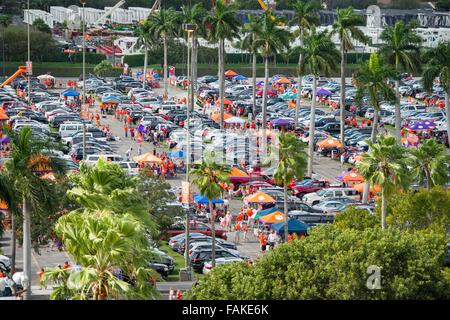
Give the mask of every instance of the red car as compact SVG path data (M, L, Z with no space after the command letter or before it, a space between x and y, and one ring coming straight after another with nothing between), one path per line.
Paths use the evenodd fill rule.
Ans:
M330 183L328 181L322 180L311 179L307 179L300 182L294 182L289 185L289 186L292 190L292 194L297 197L301 199L305 194L315 192L321 189L330 187Z
M211 236L211 230L210 226L204 223L191 221L189 231L193 233L201 233L206 235ZM170 228L170 229L166 231L164 236L163 239L168 239L179 234L184 233L185 233L185 224L183 223L178 223L174 225ZM222 238L222 239L226 240L227 238L225 230L220 229L216 229L215 232L216 237Z

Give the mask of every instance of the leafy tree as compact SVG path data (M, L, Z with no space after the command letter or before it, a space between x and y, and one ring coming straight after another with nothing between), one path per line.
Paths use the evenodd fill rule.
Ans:
M213 210L213 206L212 199L219 197L222 193L222 189L221 184L229 182L229 177L230 169L214 162L209 162L203 161L202 163L195 165L194 169L191 170L190 174L194 177L193 184L197 186L201 194L205 196L209 201L209 208L211 216L211 225L212 247L212 253L211 257L213 267L215 267L215 214Z
M224 43L226 39L231 41L236 38L239 32L240 24L239 20L236 17L236 8L235 4L229 4L224 0L216 0L212 14L206 16L205 21L207 32L207 37L210 42L218 43L218 49L219 71L218 69L219 77L219 93L221 117L220 124L222 129L224 126L224 95L225 91L224 87L225 59L225 50Z
M334 222L335 227L342 230L351 229L362 231L366 229L373 228L379 226L379 222L376 216L371 214L368 210L355 208L354 206L350 206L341 212L337 213L335 217Z
M445 147L434 139L427 139L422 141L417 149L411 149L410 152L409 165L411 166L413 177L419 180L419 184L423 185L426 179L426 187L429 189L436 185L446 185L448 181L450 164L450 158L445 151Z
M425 88L427 91L431 92L435 78L439 78L440 86L444 87L445 104L447 124L450 124L450 105L449 101L450 95L450 42L440 42L436 48L431 49L425 53L423 58L426 63L423 72L423 76L422 80ZM447 135L450 140L450 125L447 125Z
M412 191L401 193L395 193L392 197L392 202L390 200L388 221L391 226L415 230L425 229L434 226L448 229L450 226L450 197L450 191L446 190L441 187L435 187L428 190L423 188L417 192Z
M449 11L450 9L450 0L439 0L436 2L436 6L438 10L447 11Z
M305 34L311 27L317 25L319 21L318 12L320 6L317 1L312 1L298 0L293 6L294 16L290 22L290 25L299 27L298 32L293 35L299 37L300 45L302 49L304 40ZM303 57L302 50L299 51L298 68L297 91L296 105L295 122L296 128L298 125L299 112L301 100L301 85L302 75L301 68Z
M35 20L34 21L32 25L35 28L39 31L45 33L51 34L52 33L50 28L45 22L45 21L39 18Z
M344 9L337 9L336 14L336 19L333 24L333 29L332 34L336 34L340 40L341 62L341 76L340 99L340 137L342 145L345 145L345 136L344 132L345 120L345 90L346 86L345 81L345 66L347 62L347 52L355 49L352 40L356 40L363 43L367 43L369 39L358 26L363 24L364 20L363 16L355 12L352 6Z
M283 133L278 137L279 141L278 164L274 177L276 184L282 184L284 189L284 214L286 215L285 222L285 228L284 232L285 236L285 240L287 243L288 235L288 218L287 214L288 210L288 185L295 179L302 179L307 166L307 156L304 150L304 144L300 142L294 134L287 133Z
M289 48L290 35L288 31L278 27L278 19L272 20L273 14L271 13L265 13L261 23L261 28L257 36L253 42L254 45L259 51L264 58L265 72L263 96L262 115L263 113L262 122L263 128L266 128L267 124L267 92L269 85L269 56L275 55L279 52Z
M398 146L393 136L388 135L378 137L378 143L368 142L370 152L363 154L362 159L357 165L358 170L365 179L372 185L379 185L381 188L381 196L382 200L381 207L381 225L383 230L386 229L386 219L388 202L388 195L393 192L397 188L405 189L408 185L408 177L406 163L404 159L406 151L404 147Z
M302 48L303 60L300 67L301 67L302 73L306 70L312 74L313 80L312 100L311 109L311 114L309 132L308 171L307 175L311 178L313 169L314 147L315 121L316 96L317 88L317 78L322 74L329 76L332 70L336 69L336 62L339 58L339 52L332 41L328 32L316 32L316 28L312 28L310 33L305 38L304 47Z
M94 73L99 76L102 77L106 76L108 74L113 70L113 66L112 65L109 61L105 60L102 61L94 67Z
M419 35L415 31L416 23L406 24L401 20L396 22L394 26L385 28L381 34L380 39L384 41L380 49L380 53L387 58L389 64L395 66L396 75L395 78L395 92L396 96L395 109L395 134L398 144L401 145L401 134L400 136L401 126L400 99L399 85L400 87L400 66L404 70L416 72L420 67L420 62L419 47L422 41Z
M325 225L314 228L308 237L283 244L261 257L252 268L239 264L216 267L190 291L189 299L281 300L286 299L298 300L303 299L373 300L388 299L444 299L449 297L449 282L444 272L443 262L447 249L447 241L442 234L430 232L403 232L397 229L383 231L379 228L369 228L361 231L354 229L341 230L333 225ZM376 284L369 281L367 272L372 265L380 269L381 287L375 290L369 289L368 284Z

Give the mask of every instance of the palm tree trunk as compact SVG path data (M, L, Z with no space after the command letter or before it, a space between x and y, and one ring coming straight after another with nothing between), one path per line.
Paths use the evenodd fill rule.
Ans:
M377 134L377 128L378 124L379 112L377 107L374 107L374 118L371 136L371 142L374 143L376 142ZM362 203L367 204L368 202L369 193L370 189L370 182L367 181L364 186Z
M168 81L167 76L168 72L168 68L167 45L167 38L165 37L163 37L164 58L164 78L163 76L164 84L164 98L168 99Z
M25 287L26 291L23 299L29 299L31 295L31 212L30 214L28 199L25 197L23 197L23 274L28 280Z
M212 200L209 200L209 205L211 220L211 228L212 246L212 251L211 256L212 264L213 268L214 268L216 264L215 255L216 251L215 246L216 237L215 236L215 215L213 209L213 205Z
M301 51L299 55L298 69L297 90L296 89L297 95L296 100L295 121L295 126L297 129L298 125L299 112L301 100L301 79L302 81L301 74L301 64L303 59L303 55ZM304 47L303 46L304 30L302 27L300 30L300 48Z
M395 81L395 131L395 136L396 138L397 144L401 145L401 121L400 102L399 81L398 77Z
M345 125L345 73L346 53L344 47L343 41L341 41L341 82L340 103L340 130L341 142L342 146L345 146L344 123Z
M288 240L288 205L287 198L288 194L287 190L288 184L287 186L287 181L284 181L284 205L285 223L284 229L285 241L287 244Z
M431 176L430 172L428 168L425 168L425 174L427 181L426 186L427 190L430 190L432 185Z
M382 206L381 210L382 210L381 218L382 230L385 230L386 228L386 224L387 206L387 199L386 188L384 187L382 187Z
M447 134L449 142L449 149L450 147L450 113L449 92L450 91L448 87L447 90L445 92L445 107L446 111L447 129Z
M270 57L266 56L264 57L265 69L264 83L263 96L263 102L262 113L263 111L262 119L262 123L263 129L267 129L267 94L268 90L269 66L269 58Z
M144 47L144 61L143 78L143 89L145 89L146 81L147 68L148 62L148 51L147 44L145 44Z
M192 66L192 75L193 89L195 95L197 92L197 71L198 49L197 37L194 32L194 34L192 46L192 62L191 60Z
M219 43L219 88L220 110L220 126L222 130L224 127L224 80L225 82L224 75L224 40L220 38Z
M11 212L10 214L11 216L11 226L12 230L11 243L11 274L13 274L15 273L16 265L16 247L17 243L16 226L16 219L15 214Z
M256 71L257 57L256 53L253 53L252 64L252 76L253 86L252 90L253 114L253 119L257 118L256 117Z
M312 97L311 110L310 123L309 132L308 165L308 177L312 177L313 168L314 152L314 143L315 123L315 119L316 99L317 83L316 79L316 75L313 75L313 86Z

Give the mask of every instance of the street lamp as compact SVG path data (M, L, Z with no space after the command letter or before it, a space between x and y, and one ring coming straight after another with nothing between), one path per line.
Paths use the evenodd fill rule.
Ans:
M85 76L86 78L85 69L85 53L86 49L85 42L85 7L86 1L82 0L81 1L81 3L83 7L82 16L82 46L83 76L83 80L82 101L81 108L80 112L82 112L85 105L86 98L85 93L86 81ZM83 160L86 160L86 125L84 121L83 122Z
M30 46L30 22L31 24L30 17L30 2L31 1L27 0L27 13L28 17L27 30L27 38L28 56L27 67L30 66L31 68ZM28 99L27 97L28 102L28 106L32 105L31 104L31 73L29 69L28 72Z
M187 115L186 121L187 127L187 133L186 160L186 181L189 185L189 172L191 159L190 142L190 109L193 108L193 89L192 74L191 51L191 41L193 32L197 29L195 24L183 24L183 30L188 33L188 47L187 68L188 88L188 92ZM190 205L189 203L186 219L186 228L185 262L185 266L189 281L191 279L191 274L189 260L189 235L190 219L189 215L190 211ZM189 194L187 199L190 199L190 194ZM188 188L189 192L190 192L190 188Z

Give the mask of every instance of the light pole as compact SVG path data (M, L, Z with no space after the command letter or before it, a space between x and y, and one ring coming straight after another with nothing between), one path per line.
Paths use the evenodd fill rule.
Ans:
M27 36L28 56L28 64L31 65L30 48L30 22L31 24L30 17L30 4L29 6L30 1L28 0L27 1L27 12L28 16L27 31ZM27 92L28 98L27 96L28 106L32 105L31 104L31 73L29 73L28 76L28 94Z
M189 172L191 159L190 142L190 114L191 104L193 108L193 98L192 100L193 92L192 72L191 53L191 45L192 33L196 30L196 25L192 24L184 24L183 28L188 34L188 48L187 67L188 89L188 102L186 107L187 113L186 123L187 127L186 152L186 181L189 185ZM189 203L186 219L186 224L185 228L186 232L185 251L185 265L186 271L188 275L188 279L191 280L191 273L189 259L189 240L190 218L189 216L190 212L190 205ZM190 195L188 195L188 199L190 199Z
M85 53L86 49L85 40L85 6L86 2L85 1L81 1L82 7L83 5L82 18L82 51L83 73L83 82L81 112L80 110L81 113L84 107L85 107L86 96L85 86L86 88L85 69ZM86 125L84 121L83 124L83 160L86 160Z

